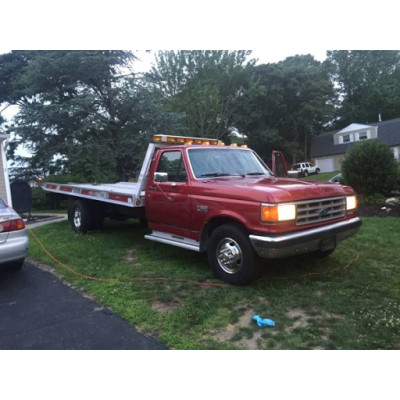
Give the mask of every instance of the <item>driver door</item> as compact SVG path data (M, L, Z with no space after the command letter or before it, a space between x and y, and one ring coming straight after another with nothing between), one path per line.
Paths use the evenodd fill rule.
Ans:
M146 209L147 217L152 229L178 234L186 237L190 237L190 222L189 203L190 201L188 177L181 151L177 150L163 150L159 157L156 172L152 174L146 195ZM156 182L155 177L156 173L160 173L167 179L162 182Z

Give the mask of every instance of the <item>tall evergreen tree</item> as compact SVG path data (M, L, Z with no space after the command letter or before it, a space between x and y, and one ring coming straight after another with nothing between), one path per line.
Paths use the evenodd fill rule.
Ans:
M192 136L226 138L230 129L234 124L237 111L243 95L251 84L252 70L253 61L247 61L250 51L225 51L207 50L205 51L163 51L158 53L156 65L149 75L155 89L163 94L166 106L173 111L183 113L184 117L183 121L186 131Z
M5 100L17 103L20 110L9 130L14 133L21 143L29 147L32 157L28 163L41 166L42 174L57 172L69 173L87 180L125 180L133 177L140 164L140 160L145 145L152 134L167 131L176 125L177 115L164 112L158 98L146 87L146 83L129 70L130 63L135 59L130 52L120 51L41 51L37 52L13 52L14 73L0 75L0 82L5 82L9 92ZM13 69L8 57L0 58L1 71ZM25 61L16 63L15 59Z
M255 149L267 159L274 148L282 150L294 160L307 159L309 155L308 150L312 136L320 133L333 116L335 93L329 74L329 66L316 60L310 55L303 55L288 58L278 63L255 66L256 85L246 95L246 109L240 112L244 117L239 126L248 136L250 146Z
M400 51L389 51L341 50L328 52L328 59L333 67L332 78L337 86L341 100L340 105L337 109L336 122L337 127L342 127L354 122L362 123L377 122L380 113L383 120L400 117Z

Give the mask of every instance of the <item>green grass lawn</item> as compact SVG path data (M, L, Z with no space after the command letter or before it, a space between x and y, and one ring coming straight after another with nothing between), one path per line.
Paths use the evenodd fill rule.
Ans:
M323 259L307 256L277 261L266 261L263 279L246 287L206 287L187 282L178 282L180 278L203 282L222 283L212 278L205 255L145 240L143 236L146 230L131 220L123 223L107 222L104 231L84 235L74 234L66 221L34 229L35 233L56 258L80 272L91 276L117 278L109 282L97 282L78 277L58 266L56 271L78 289L89 294L141 329L154 335L171 348L184 349L400 349L400 263L399 259L400 219L388 218L364 218L359 234L342 243L330 257ZM41 263L56 266L31 237L30 256ZM259 328L251 319L254 312L274 320L277 326ZM167 277L168 281L132 281L133 278Z
M336 172L321 173L313 175L309 175L307 178L303 178L309 180L323 181L327 181L333 177L334 176L340 173L340 171L334 171Z

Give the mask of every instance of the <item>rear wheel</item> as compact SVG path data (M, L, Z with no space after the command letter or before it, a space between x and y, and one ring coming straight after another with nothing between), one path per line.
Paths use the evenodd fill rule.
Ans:
M73 230L78 233L87 233L87 231L94 229L95 222L92 215L91 211L86 202L79 200L77 200L72 203L71 212L69 213L70 217L70 222Z
M319 174L320 170L318 167L316 170L316 174Z
M307 171L306 169L303 173L305 177L308 177L309 175L308 169Z
M221 225L213 231L210 237L207 250L209 263L217 277L229 283L236 285L245 285L256 279L259 273L258 260L251 244L246 234L239 227L232 225Z

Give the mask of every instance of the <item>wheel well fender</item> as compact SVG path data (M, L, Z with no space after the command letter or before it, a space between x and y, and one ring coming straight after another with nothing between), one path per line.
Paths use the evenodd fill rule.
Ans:
M232 217L224 216L219 216L211 219L205 224L201 232L200 239L200 251L207 251L208 240L214 230L218 227L222 225L233 225L237 227L247 233L248 232L244 225L239 220Z

